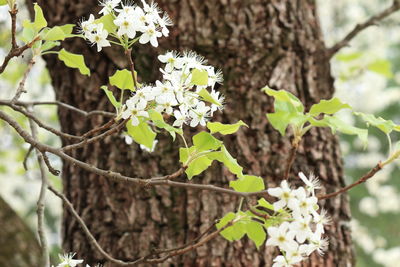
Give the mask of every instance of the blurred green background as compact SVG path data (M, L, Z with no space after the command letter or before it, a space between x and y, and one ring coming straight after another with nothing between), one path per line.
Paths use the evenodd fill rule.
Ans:
M343 101L353 106L354 110L374 114L400 123L399 103L400 97L400 11L379 25L367 29L353 40L350 47L342 49L332 60L333 75L336 79L336 95ZM396 267L400 266L400 196L399 165L391 164L365 185L356 188L350 192L352 213L355 218L352 222L353 236L356 246L357 259L359 267L367 266L372 267L379 266ZM36 229L36 203L40 185L38 171L34 157L28 160L29 171L25 171L22 165L28 146L0 121L0 195L35 233ZM322 29L328 47L339 40L358 23L390 5L392 1L382 0L339 0L333 1L317 0ZM350 183L358 178L386 156L389 150L388 140L384 134L371 129L368 148L364 151L359 140L346 136L341 136L341 144L345 163L346 181ZM24 94L23 99L48 100L54 99L49 76L43 61L38 61L28 79L29 94ZM60 251L60 231L61 202L49 193L46 203L46 221L49 240L54 257ZM7 99L13 96L16 86L24 71L25 63L23 59L13 59L6 72L0 75L0 99ZM0 7L0 62L9 50L9 19L6 7ZM55 107L41 107L36 109L42 119L53 126L58 127L56 111ZM40 130L40 140L53 145L58 145L60 140ZM19 23L28 16L21 0L20 5ZM348 111L342 116L354 124L359 124ZM61 190L61 180L57 177L50 177L53 183ZM55 157L50 159L57 168L61 168L61 162ZM19 122L28 126L23 117L19 117ZM392 135L393 141L400 140L399 136Z

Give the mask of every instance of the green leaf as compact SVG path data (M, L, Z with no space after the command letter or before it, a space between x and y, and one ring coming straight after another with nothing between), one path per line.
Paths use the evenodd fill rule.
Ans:
M23 27L22 36L21 40L26 43L28 43L32 41L35 37L36 36L36 32L31 23L27 20L26 19L23 23Z
M47 41L42 45L41 49L43 52L51 49L55 47L60 45L60 42L56 41Z
M148 112L151 120L152 120L156 127L167 130L170 134L172 137L174 141L176 137L176 133L180 134L181 135L183 134L183 130L180 128L176 128L170 125L165 122L162 115L158 112L154 110L149 110Z
M263 198L262 198L258 200L258 205L262 207L266 208L273 211L274 209L273 205L271 204Z
M34 4L35 18L33 25L35 29L37 32L39 31L43 28L47 26L47 22L43 14L43 12L40 6L36 3Z
M122 70L117 70L114 75L109 78L110 84L117 87L122 90L129 90L134 91L134 83L132 75L130 71L126 69Z
M66 36L64 32L61 27L57 26L56 26L52 28L51 28L44 37L43 39L45 40L52 41L56 41L63 40L67 37Z
M203 98L203 100L204 100L210 103L214 104L218 106L222 106L222 104L217 101L217 100L213 98L211 94L204 88L203 89L202 88L198 94L199 96Z
M195 176L200 174L210 166L211 166L213 160L211 160L205 155L202 156L197 158L193 160L189 163L188 168L184 171L187 175L189 180L190 180ZM188 149L186 148L180 148L179 151L180 156L180 160L183 164L187 162L189 155L193 155L194 152L195 154L196 149L197 148L193 146Z
M207 123L207 127L211 132L212 133L220 133L224 135L236 133L239 130L240 126L244 126L248 127L248 125L242 121L240 119L240 121L234 124L223 124L219 122L209 122Z
M104 29L108 31L108 33L113 33L116 31L117 27L114 23L114 18L112 14L108 14L103 16L98 19L95 20L94 23L98 24L102 23L104 28Z
M355 115L360 117L366 122L368 126L371 125L379 129L386 134L388 134L392 132L395 129L396 125L393 121L389 120L386 120L380 117L376 118L374 115L370 114L366 114L359 112L354 112Z
M191 83L198 86L207 86L208 84L208 74L207 70L192 69L192 76Z
M340 110L348 108L351 109L351 106L347 104L341 102L338 98L335 97L329 100L321 100L318 104L314 104L311 108L309 112L309 114L313 116L317 116L321 113L328 114L333 114L339 111Z
M151 128L147 123L145 119L141 118L139 118L140 123L136 126L133 126L131 120L128 121L126 125L128 132L129 135L139 144L143 145L149 149L151 150L153 147L154 142L156 135L157 134L153 132Z
M216 224L216 228L219 229L225 226L231 221L236 218L236 214L232 212L228 212L230 213L227 213L224 217L220 219L218 223Z
M347 124L338 118L334 116L325 116L323 120L324 121L328 124L334 134L337 130L338 131L344 134L353 135L357 135L363 143L365 148L368 142L368 130L355 127Z
M232 157L229 153L224 145L222 145L221 150L222 151L212 152L206 156L212 160L216 160L222 163L227 167L230 172L236 175L240 178L241 177L243 177L243 168L238 164L237 160Z
M274 97L275 101L275 111L286 111L294 113L297 112L303 113L304 111L304 107L301 101L295 96L289 92L284 90L279 90L279 91L271 89L269 87L265 87L261 90L263 91L268 95Z
M240 192L257 192L261 191L265 189L264 181L261 177L248 175L244 175L243 178L241 178L235 181L230 181L230 185L235 191Z
M59 51L58 58L65 63L65 65L71 68L78 68L81 74L90 76L90 72L89 68L85 65L84 58L82 55L74 54L69 52L64 49L63 49Z
M0 0L0 6L8 4L7 1L8 0Z
M265 241L266 237L266 233L263 226L259 223L255 221L249 221L249 222L245 224L245 228L247 236L254 242L257 248L258 249Z
M104 85L104 86L101 87L102 90L104 90L108 98L112 104L115 108L119 108L123 105L119 102L118 102L114 96L112 91L108 90L108 87Z
M364 54L360 52L354 52L352 53L341 53L336 55L335 58L336 59L343 62L347 62L355 60L359 58Z
M240 240L246 233L246 230L244 224L239 223L241 222L237 222L232 225L232 226L228 227L222 231L221 232L220 234L226 239L230 241ZM227 225L230 221L234 220L237 216L237 215L231 212L230 212L223 217L217 225L216 224L217 229L220 229Z
M210 133L206 132L200 132L193 137L193 143L196 148L197 151L200 152L208 150L216 150L221 147L222 143L223 142L219 140L212 136Z
M282 136L285 136L285 133L287 128L289 124L293 124L297 127L299 127L303 124L308 120L308 117L301 113L297 113L297 112L293 113L284 111L278 111L274 113L270 113L266 115L273 128L279 131Z
M69 37L70 34L71 36L74 26L76 25L72 24L64 24L66 25L59 26L66 36Z
M387 78L391 78L393 77L393 73L391 69L391 65L390 61L382 59L378 60L377 60L368 65L368 70L384 76Z

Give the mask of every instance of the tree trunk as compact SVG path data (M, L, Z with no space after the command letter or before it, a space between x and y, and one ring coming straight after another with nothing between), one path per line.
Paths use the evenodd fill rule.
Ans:
M1 228L0 237L0 266L5 267L24 267L39 266L41 258L41 250L34 234L25 223L8 204L1 196L0 198L0 230Z
M233 123L240 119L248 124L250 128L240 130L236 135L225 137L224 141L232 154L236 157L247 173L262 176L269 186L277 185L282 177L290 146L290 137L281 137L267 122L265 112L272 112L272 102L260 89L267 84L274 89L286 89L299 97L307 107L322 99L331 97L334 91L329 62L324 57L325 49L316 12L315 2L310 0L229 0L205 0L201 1L181 0L158 0L159 5L170 14L175 23L170 37L162 39L160 50L141 45L135 52L136 66L143 82L154 82L159 66L155 55L168 49L193 50L209 59L210 64L222 68L225 78L225 83L221 90L226 96L226 109L217 119L225 123ZM141 188L113 182L66 163L63 168L64 191L105 250L117 258L128 260L143 256L154 248L165 248L178 246L191 240L224 214L237 208L238 198L208 192L190 191L167 187ZM106 49L101 54L81 40L72 40L64 45L68 51L84 54L92 73L90 78L81 76L78 72L67 68L53 57L46 57L58 100L74 105L84 110L103 109L112 110L100 87L117 68L128 67L121 50ZM163 134L155 152L151 154L141 151L137 145L127 146L121 137L110 137L103 142L87 146L71 153L74 157L104 169L109 169L135 177L149 177L171 173L178 168L177 150L179 141L172 143L168 136ZM331 192L344 185L341 157L337 138L325 129L314 129L303 139L291 174L293 178L300 170L306 173L313 172L321 178L327 191ZM170 259L164 266L269 266L277 252L264 246L258 251L248 239L230 244L221 237L189 254ZM313 254L310 261L303 262L303 266L350 266L354 263L348 222L350 215L347 198L343 196L327 201L324 205L335 222L327 228L331 246L324 257ZM39 0L51 25L77 22L81 17L97 11L97 1L81 0L70 1L50 0ZM89 244L80 227L69 213L65 211L63 223L63 246L66 251L77 252L78 257L83 258L90 264L101 263L111 267ZM74 134L80 134L107 121L99 117L86 119L61 108L59 114L62 130ZM205 174L195 178L194 182L227 186L228 181L236 178L219 165L215 163Z

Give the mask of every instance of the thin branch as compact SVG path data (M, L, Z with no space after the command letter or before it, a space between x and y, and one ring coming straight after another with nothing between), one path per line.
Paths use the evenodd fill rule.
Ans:
M100 126L89 131L82 136L85 138L95 134L96 133L104 130L109 128L117 122L113 119L108 122Z
M338 195L346 192L356 186L362 183L364 183L369 179L373 177L376 173L380 171L383 167L381 163L378 163L377 165L355 182L335 192L328 194L320 196L318 196L319 201L320 200L327 199L334 197Z
M111 135L120 131L125 125L128 120L129 119L126 119L118 124L118 125L99 135L92 138L83 140L82 142L66 146L62 148L62 151L66 151L75 149L80 148L86 145L97 142Z
M364 22L356 25L354 29L351 31L340 41L327 50L327 57L330 58L339 51L339 50L348 45L351 40L355 37L362 31L367 28L373 25L375 25L387 17L400 9L400 1L398 0L394 0L393 4L388 8L373 16Z
M55 169L51 164L48 157L44 151L42 154L42 155L44 162L46 165L50 173L51 173L56 176L57 176L61 173L60 171Z
M190 190L203 190L226 194L234 196L247 198L248 197L265 197L269 202L272 197L268 194L267 190L256 192L246 193L248 192L239 192L226 188L209 185L188 183L171 181L172 180L164 180L157 177L146 179L129 177L109 170L104 170L76 159L66 154L60 149L55 148L39 142L32 138L32 136L28 133L14 120L4 112L0 110L0 119L5 121L16 130L19 135L28 143L43 152L49 152L72 164L95 174L108 178L113 181L131 183L140 186L167 186L184 188Z
M169 249L155 249L153 254L156 253L156 254L160 254L172 252L178 250L184 249L184 248L196 243L200 240L208 233L214 228L218 221L217 221L212 224L202 233L197 237L188 243L178 247ZM151 257L152 254L150 254L145 257Z
M3 63L0 67L0 74L2 74L8 65L10 60L15 57L19 57L24 51L32 47L35 42L39 40L40 40L40 36L37 36L36 38L29 43L21 47L15 48L16 49L11 49L9 53L5 58Z
M136 77L135 70L134 62L132 56L132 49L128 49L124 51L128 59L130 65L130 69L134 84L135 91L136 90L138 89Z
M28 166L27 162L32 151L33 151L34 148L31 144L24 158L23 162L24 170L26 171L28 170Z
M11 27L12 43L12 50L17 49L18 47L16 40L16 19L18 11L16 4L14 4L14 5L10 11L9 11L11 18Z
M296 154L298 148L298 144L293 144L290 151L289 158L288 156L286 167L283 178L285 180L287 180L289 176L291 168L294 162Z
M76 211L73 206L71 202L67 199L65 195L58 191L50 185L48 185L48 189L52 192L63 201L66 207L79 223L90 242L105 258L113 263L120 265L126 266L135 264L135 261L129 262L127 262L120 260L114 258L103 249L96 240L88 228L86 224Z
M114 113L104 111L96 110L88 112L75 107L65 103L58 101L35 101L31 102L23 101L16 101L15 105L28 107L27 106L51 105L56 105L62 108L64 108L77 113L83 116L88 117L94 116L97 115L107 117L115 117ZM5 105L10 106L11 102L12 101L4 100L0 100L0 105Z
M206 236L196 243L188 246L181 249L176 250L169 253L165 256L157 259L149 259L144 262L148 263L161 263L172 257L184 254L197 248L202 246L219 236L220 233L227 228L232 226L235 222L235 220L231 221L223 227Z
M45 124L42 122L37 118L32 113L27 111L19 106L10 103L6 105L17 111L21 113L30 119L31 119L40 127L62 138L69 139L82 140L82 137L77 136L65 133L58 130Z
M235 221L231 221L223 227L214 232L210 234L205 236L205 234L209 232L215 224L210 227L202 234L194 240L186 245L177 248L161 250L154 253L159 254L168 253L167 255L160 258L153 259L149 259L152 254L142 257L134 261L124 261L117 259L113 257L109 254L102 248L88 228L86 224L74 208L72 203L68 200L66 196L60 192L50 185L48 185L48 189L61 199L68 209L78 222L82 228L90 243L108 260L113 263L123 266L133 266L142 263L161 263L172 257L184 254L201 246L205 244L218 236L220 232L233 225Z
M41 186L39 196L37 203L38 228L37 229L41 248L42 258L42 262L43 266L48 267L50 266L50 263L48 245L45 230L44 217L45 203L48 181L47 177L42 153L38 150L36 150L37 156L37 161L40 169L41 179ZM37 127L33 121L29 120L32 136L37 141L38 132Z
M25 87L25 83L28 76L28 75L33 67L33 66L35 63L35 59L34 57L29 61L28 66L24 74L23 78L19 84L15 95L11 101L11 104L14 104L19 99L22 94L22 93L26 93Z

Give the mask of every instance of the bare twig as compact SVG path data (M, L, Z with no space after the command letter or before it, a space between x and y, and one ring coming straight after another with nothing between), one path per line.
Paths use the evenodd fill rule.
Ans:
M97 142L111 135L120 131L125 125L128 120L129 119L126 119L118 124L118 125L99 135L89 139L86 139L79 143L66 146L62 148L62 151L66 151L75 149L80 148L86 145Z
M34 148L31 144L24 158L23 162L24 170L27 171L28 169L27 161L28 161L30 155Z
M31 102L23 101L16 101L15 105L28 107L27 106L51 105L56 105L60 107L60 108L64 108L77 113L83 116L88 117L95 116L95 115L107 117L115 117L115 114L110 112L103 111L97 110L88 112L62 102L58 101L35 101ZM7 100L0 100L0 105L4 105L9 106L11 105L11 101Z
M294 143L291 148L289 156L287 160L286 168L284 174L283 179L286 180L288 179L290 173L291 167L292 166L295 159L296 153L298 148L298 144Z
M14 104L19 99L22 94L26 92L25 87L25 83L29 73L30 72L32 68L35 63L35 59L34 57L29 61L28 66L24 74L23 78L19 84L15 95L11 101L11 104Z
M104 130L109 128L117 122L113 119L108 122L100 126L89 131L83 135L84 138L88 137L95 134L95 133L100 132Z
M74 165L93 173L117 182L122 182L131 183L140 186L167 186L184 188L190 190L204 190L213 192L226 194L234 196L247 198L248 197L265 197L269 201L272 197L268 194L267 190L256 192L246 193L248 192L239 192L225 188L211 185L187 183L161 179L157 177L146 179L130 177L111 171L104 170L76 159L66 154L60 149L49 146L33 139L31 135L24 130L19 124L4 112L0 110L0 118L6 122L17 131L18 134L28 143L43 152L49 152Z
M376 173L380 171L383 167L381 163L378 163L377 165L355 182L345 187L344 187L337 191L329 194L318 196L318 199L321 200L331 198L343 193L344 193L356 186L362 183L364 183L369 179L373 177Z
M11 18L11 25L12 45L12 50L17 49L18 47L16 40L16 19L18 11L16 4L14 4L14 5L10 11L9 11Z
M394 0L393 4L388 8L373 16L364 22L356 25L354 29L347 34L342 40L338 42L334 45L331 48L327 49L327 57L330 58L339 51L339 50L348 45L351 40L355 37L362 31L367 28L373 25L375 25L382 20L400 9L400 1L398 0Z
M16 111L20 112L21 113L27 117L32 120L40 127L62 138L69 139L82 140L82 137L77 136L65 133L58 130L45 124L39 120L35 115L30 112L26 111L25 109L21 107L10 103L11 104L6 104Z
M145 256L133 261L124 261L117 259L113 257L109 254L102 248L88 228L86 224L74 208L72 203L68 200L66 196L60 192L50 185L48 185L48 189L52 192L63 201L67 208L78 222L82 228L90 243L109 261L118 265L125 266L133 266L142 263L159 263L163 262L172 257L184 254L201 246L205 244L218 236L220 232L233 225L236 221L231 221L223 227L219 229L208 235L204 235L207 233L213 228L215 224L210 227L201 235L191 242L181 247L156 251L152 254ZM162 254L167 253L167 255L159 258L149 258L154 254Z
M44 218L45 200L48 182L42 154L38 149L37 152L37 159L40 170L41 178L41 187L38 201L37 202L38 230L37 228L41 248L42 258L42 262L43 266L48 267L50 266L49 252L45 230ZM31 130L33 139L37 140L38 131L36 126L32 120L29 120Z
M134 84L135 91L136 90L138 89L136 77L135 73L135 69L134 62L132 56L132 49L128 49L124 51L128 59L130 65L130 69Z
M65 195L60 192L58 192L55 188L50 185L48 185L48 189L52 192L63 201L67 208L79 223L90 242L105 258L113 263L120 265L126 266L135 264L135 261L129 262L127 262L120 260L114 258L105 251L104 250L99 244L88 228L86 224L76 211L73 206L71 202L67 199Z
M29 43L21 47L18 47L14 49L11 49L9 53L5 58L3 63L0 67L0 74L4 72L5 68L7 67L9 62L13 57L17 57L21 55L22 55L23 52L28 49L31 48L36 41L40 40L40 38L38 35L36 38Z

